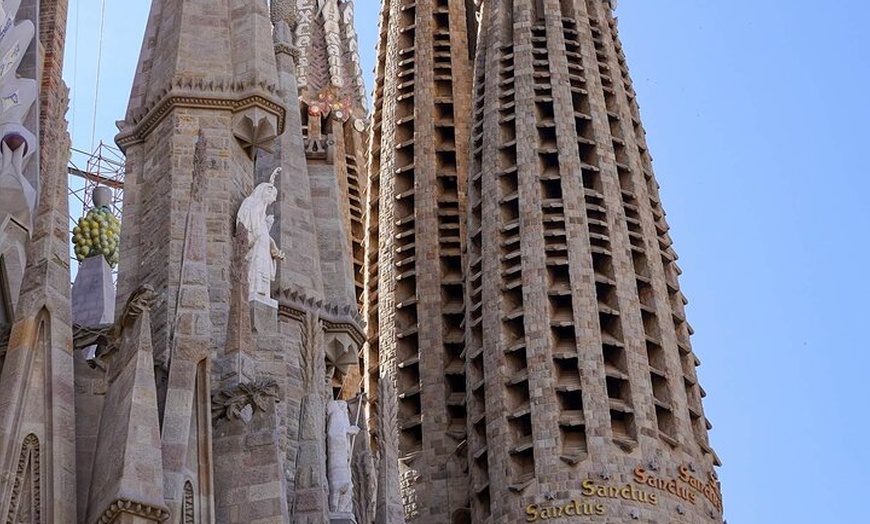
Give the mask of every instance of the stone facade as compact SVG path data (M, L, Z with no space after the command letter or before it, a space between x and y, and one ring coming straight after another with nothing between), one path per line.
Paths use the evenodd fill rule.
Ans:
M117 294L103 258L85 259L71 294L68 259L66 89L60 78L66 22L66 0L3 1L9 31L0 31L0 99L12 91L34 108L0 104L0 455L0 517L14 523L353 523L358 524L538 522L722 522L721 497L695 367L676 263L610 2L602 0L385 0L382 5L373 112L368 116L350 0L153 0L127 113L116 139L128 158ZM237 225L237 212L256 186L271 191L258 225L274 223L268 257L258 251L259 267L277 264L272 287L251 299L252 230Z

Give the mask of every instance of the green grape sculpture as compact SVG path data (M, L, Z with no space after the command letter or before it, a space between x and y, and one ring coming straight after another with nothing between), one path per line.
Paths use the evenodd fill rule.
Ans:
M111 213L109 206L94 207L83 217L79 219L77 225L73 230L73 239L75 255L79 261L95 256L102 255L113 269L119 261L120 220Z

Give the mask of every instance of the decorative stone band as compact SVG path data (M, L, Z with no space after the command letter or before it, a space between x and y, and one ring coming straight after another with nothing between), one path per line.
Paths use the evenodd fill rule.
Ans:
M300 49L296 46L286 44L282 43L275 43L275 55L285 54L290 56L295 59L300 56Z
M173 110L178 108L224 110L238 113L256 107L274 115L277 120L277 135L283 133L286 115L286 111L279 97L254 94L239 98L228 96L224 97L216 96L212 97L189 95L169 95L156 104L127 129L117 135L116 143L123 152L131 145L143 142L160 122Z
M125 513L150 520L156 522L163 522L169 519L169 513L166 508L158 507L123 499L119 499L111 504L97 521L98 524L108 524L115 521L121 514Z

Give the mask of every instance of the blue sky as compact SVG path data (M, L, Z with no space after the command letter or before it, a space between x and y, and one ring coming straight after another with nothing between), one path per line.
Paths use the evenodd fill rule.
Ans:
M858 0L621 0L617 11L623 40L675 245L684 273L681 282L690 302L687 313L696 333L692 342L703 364L698 373L709 394L704 405L714 427L710 437L725 466L721 470L727 520L735 524L867 523L864 494L870 455L867 431L870 346L860 331L869 324L870 174L867 164L870 79L870 3ZM107 2L95 140L112 141L115 121L123 117L149 3L143 0ZM66 81L73 88L70 118L75 147L90 149L101 0L71 1ZM357 22L364 65L370 82L377 25L375 0L357 0Z

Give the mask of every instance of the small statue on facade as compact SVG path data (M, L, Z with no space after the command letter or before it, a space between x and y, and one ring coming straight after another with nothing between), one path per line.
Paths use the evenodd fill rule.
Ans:
M276 278L277 260L283 260L285 255L277 246L270 233L274 220L274 215L267 215L266 210L277 198L277 189L274 184L276 176L281 172L281 167L274 169L269 182L260 183L254 190L242 203L237 216L237 226L244 226L248 234L248 252L245 258L248 263L248 273L249 295L250 300L258 300L271 303L271 282Z
M347 403L342 400L333 400L327 403L327 466L329 490L329 504L331 513L353 515L354 509L353 502L354 492L351 468L351 438L359 432L359 428L350 423Z

